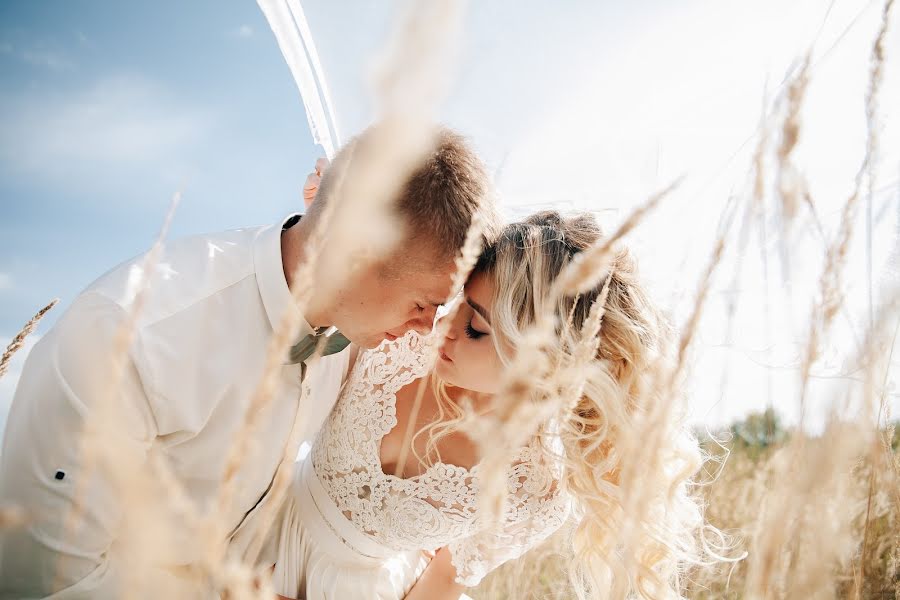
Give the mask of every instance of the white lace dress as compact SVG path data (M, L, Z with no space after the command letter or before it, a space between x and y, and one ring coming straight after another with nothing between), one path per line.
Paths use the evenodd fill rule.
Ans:
M276 525L277 560L274 575L275 590L281 595L309 600L402 599L429 563L428 553L448 545L460 584L473 587L495 566L519 556L557 529L568 515L568 498L558 491L552 469L533 459L531 449L522 450L508 476L509 493L502 527L489 527L479 516L477 501L479 467L468 469L438 462L420 475L405 479L384 473L379 459L381 439L397 424L395 404L397 390L426 374L424 338L414 332L361 354L334 409L319 434L307 459L298 463L291 494Z

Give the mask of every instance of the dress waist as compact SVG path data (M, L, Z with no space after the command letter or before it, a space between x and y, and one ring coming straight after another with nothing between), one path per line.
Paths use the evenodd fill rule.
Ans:
M347 518L330 497L317 475L310 459L306 458L297 472L294 484L295 499L304 524L311 532L315 532L317 542L327 548L336 556L346 555L348 549L358 555L359 559L365 562L372 561L373 566L387 559L404 553L381 544L361 531Z

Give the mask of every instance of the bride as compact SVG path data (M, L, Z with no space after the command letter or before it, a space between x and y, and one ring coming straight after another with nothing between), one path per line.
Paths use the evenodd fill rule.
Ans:
M629 415L649 387L649 366L666 350L666 324L644 293L627 252L617 253L608 278L586 293L559 301L555 307L559 344L546 352L572 352L565 340L581 328L605 284L609 284L599 341L582 395L574 405L559 410L520 450L508 469L505 505L500 525L481 518L479 449L461 425L461 401L469 398L476 413L487 414L515 350L549 296L551 283L577 254L601 239L599 228L590 214L567 218L547 211L506 227L497 241L482 253L465 287L464 297L441 344L435 370L428 372L426 345L434 342L413 332L360 354L335 408L316 439L308 459L299 464L290 496L282 509L270 542L278 547L273 586L282 597L311 600L376 599L456 599L501 563L520 556L557 530L568 518L573 522L571 582L593 594L617 597L636 592L651 598L677 597L677 569L692 557L703 521L697 504L688 493L689 478L700 462L696 442L673 420L658 451L671 468L654 469L640 492L657 505L640 514L655 515L629 527L629 555L620 552L626 507L618 476L629 457L616 452L615 437L629 428ZM423 377L425 391L414 424L411 415Z

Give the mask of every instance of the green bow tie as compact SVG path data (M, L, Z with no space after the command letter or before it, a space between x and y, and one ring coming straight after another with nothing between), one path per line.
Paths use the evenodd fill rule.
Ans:
M317 331L304 337L296 344L291 347L289 353L289 364L305 363L305 361L315 353L320 344L324 344L321 352L321 356L326 356L337 353L343 350L351 342L342 334L336 330L329 335L325 335L325 331Z

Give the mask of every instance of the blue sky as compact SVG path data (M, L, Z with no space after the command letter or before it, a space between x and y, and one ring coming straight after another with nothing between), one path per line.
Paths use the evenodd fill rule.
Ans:
M610 231L638 202L678 176L687 176L677 193L629 239L649 288L678 325L693 307L695 282L706 264L723 206L732 194L745 194L761 109L775 105L786 75L812 44L814 61L795 161L807 180L826 231L834 231L861 158L865 139L864 97L869 54L882 4L876 0L756 0L640 0L633 2L469 1L456 65L439 118L469 135L495 174L503 209L510 217L547 207L593 211ZM146 249L154 240L173 193L184 191L171 236L269 223L301 207L300 188L316 157L299 94L256 1L164 0L152 3L44 0L0 3L0 340L7 340L51 297L63 299L37 332L45 332L79 290L112 266ZM746 261L735 252L726 256L698 331L689 387L693 421L722 424L770 404L795 419L798 354L822 262L822 241L807 214L792 233L790 272L783 271L777 248L748 246ZM343 138L359 131L372 117L370 74L392 23L391 1L302 0L322 61ZM881 110L883 148L879 158L873 269L880 285L898 273L900 198L900 28L896 16L886 41L888 58ZM846 319L839 324L816 374L827 385L815 393L820 418L843 392L831 382L850 381L853 332L865 318L865 254L856 237L848 270ZM25 354L23 350L0 385L0 425ZM729 298L740 296L732 334L725 333ZM767 219L778 225L774 195ZM900 394L890 394L899 413Z
M49 1L39 2L5 2L0 5L0 333L15 332L36 308L57 295L65 303L92 279L115 264L145 249L153 241L174 191L182 190L185 196L174 221L172 236L266 223L300 207L299 189L317 153L311 141L302 106L275 42L255 2L165 1L147 3Z

